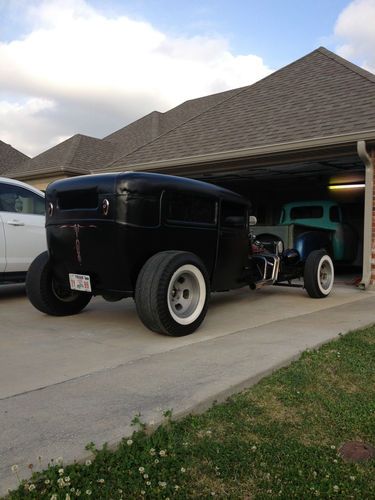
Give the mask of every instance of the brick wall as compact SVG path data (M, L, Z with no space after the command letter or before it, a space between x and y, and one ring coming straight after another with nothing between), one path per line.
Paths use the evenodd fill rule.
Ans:
M375 149L372 149L371 153L370 154L374 168L374 182L373 199L372 220L372 248L371 269L371 281L370 283L373 287L375 284Z

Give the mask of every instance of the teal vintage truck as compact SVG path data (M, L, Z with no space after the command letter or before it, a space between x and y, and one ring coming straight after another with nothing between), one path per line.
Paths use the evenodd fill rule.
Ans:
M285 248L293 248L298 251L302 261L306 260L308 255L314 250L323 249L331 256L334 262L343 263L351 263L356 259L358 244L358 237L354 229L344 221L341 207L336 202L327 200L314 201L294 202L285 204L282 208L279 224L275 225L257 225L255 229L257 239L265 245L272 244L276 241L282 241Z

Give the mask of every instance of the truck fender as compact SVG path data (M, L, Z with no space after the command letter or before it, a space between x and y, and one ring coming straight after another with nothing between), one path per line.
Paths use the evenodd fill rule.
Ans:
M328 255L332 256L332 251L331 232L325 231L306 231L297 236L295 243L295 249L299 252L302 261L306 261L309 254L313 251L323 249L328 253Z

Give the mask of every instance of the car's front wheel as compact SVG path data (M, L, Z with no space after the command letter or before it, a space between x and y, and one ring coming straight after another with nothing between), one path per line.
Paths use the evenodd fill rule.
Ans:
M311 252L306 260L304 272L304 286L310 297L315 298L322 298L327 297L333 288L334 278L334 266L331 257L323 250L316 250Z
M29 299L33 306L40 311L46 314L56 316L63 316L77 314L91 301L92 293L73 291L62 285L54 278L50 264L48 252L44 252L36 257L29 268L26 279L26 292Z
M150 258L144 265L137 279L135 299L138 314L145 326L156 332L174 336L183 336L193 333L203 321L207 311L209 295L209 279L204 265L200 259L192 253L176 251L169 251L159 253Z

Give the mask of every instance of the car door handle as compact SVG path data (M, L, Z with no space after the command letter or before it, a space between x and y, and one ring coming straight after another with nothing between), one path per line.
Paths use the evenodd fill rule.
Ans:
M7 221L8 226L9 225L16 226L23 226L25 225L24 222L23 222L19 220L13 219L14 220Z

